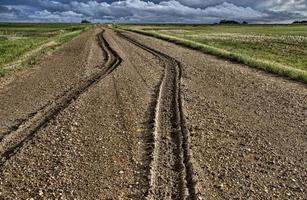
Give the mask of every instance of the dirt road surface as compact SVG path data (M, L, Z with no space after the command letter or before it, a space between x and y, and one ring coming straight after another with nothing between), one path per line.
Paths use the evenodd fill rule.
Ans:
M0 93L0 199L192 199L307 199L307 89L306 85L270 75L243 65L232 63L160 40L125 31L117 31L101 27L96 27L82 34L47 57L34 67L22 70L1 80Z

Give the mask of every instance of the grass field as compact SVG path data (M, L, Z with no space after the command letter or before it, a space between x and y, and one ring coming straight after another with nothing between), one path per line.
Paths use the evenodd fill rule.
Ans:
M120 28L132 30L194 48L208 53L226 58L281 75L305 82L307 82L307 25L119 25Z
M43 24L21 23L0 23L0 76L4 75L10 70L17 66L22 65L31 64L35 63L37 59L47 52L64 43L68 41L89 27L91 25L75 24Z

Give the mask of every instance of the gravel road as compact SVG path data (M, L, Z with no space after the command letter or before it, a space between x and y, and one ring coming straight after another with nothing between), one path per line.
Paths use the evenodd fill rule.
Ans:
M307 199L307 89L306 85L281 78L238 64L227 61L163 41L134 33L123 31L116 31L102 27L96 27L82 34L47 57L34 67L21 70L0 80L0 199L195 199Z

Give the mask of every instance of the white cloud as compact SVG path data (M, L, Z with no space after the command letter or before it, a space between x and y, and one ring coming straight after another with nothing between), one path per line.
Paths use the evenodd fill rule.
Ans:
M265 14L248 7L237 6L233 4L225 2L225 3L213 7L209 7L204 10L205 14L210 16L214 16L218 18L224 18L243 19L247 20L250 19L256 19L267 16Z
M205 23L216 22L222 19L246 20L252 22L283 21L296 20L301 19L307 16L306 7L307 9L306 0L244 0L246 1L238 0L163 0L152 0L148 1L142 0L115 0L108 4L106 1L96 0L84 1L86 0L75 0L71 1L63 0L31 0L32 3L28 5L26 4L11 5L12 8L18 8L20 12L16 14L17 18L32 20L65 21L79 21L82 17L94 21L108 21L133 22L176 22ZM8 17L0 15L0 20ZM28 9L22 9L24 5ZM2 0L8 3L9 0Z
M175 0L167 1L163 1L159 3L147 2L139 0L126 0L124 1L117 1L110 4L104 2L100 3L95 1L81 2L74 1L70 3L72 10L85 15L90 16L94 19L102 19L106 16L113 18L117 18L123 21L142 21L157 22L162 20L162 22L179 22L183 20L190 22L205 22L227 18L238 19L236 20L257 19L266 15L249 7L236 6L236 5L229 3L225 3L215 6L209 7L204 9L188 7Z
M46 10L42 10L44 11L37 11L30 15L29 14L29 18L34 20L37 21L41 21L39 20L46 21L62 22L73 21L80 21L84 17L82 14L76 13L72 11L56 12L50 12Z
M268 9L275 12L282 12L297 13L302 15L303 16L307 17L307 1L303 0L286 0L288 1L283 0L277 1L279 0L275 0L271 3L273 4L270 6L272 8Z

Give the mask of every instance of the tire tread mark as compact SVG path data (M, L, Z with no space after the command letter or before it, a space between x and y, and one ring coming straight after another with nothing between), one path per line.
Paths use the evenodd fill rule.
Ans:
M47 106L43 109L39 111L33 116L27 120L23 123L19 125L19 127L8 133L3 137L0 143L0 168L13 156L17 153L24 144L26 142L32 139L37 131L44 127L63 110L66 108L82 94L98 82L103 79L115 70L119 66L122 61L121 57L117 53L116 51L112 49L107 41L104 36L105 30L101 30L103 31L95 36L98 38L99 44L104 54L107 58L101 66L102 70L94 74L87 79L81 81L76 87L69 91L59 98Z
M189 130L188 132L185 116L183 112L182 104L181 91L181 84L180 84L182 73L182 67L179 61L161 52L150 47L144 45L126 35L119 31L117 31L117 35L146 51L157 57L163 62L165 62L165 58L174 68L175 72L174 80L173 78L175 89L174 87L173 100L171 101L175 101L176 108L171 112L175 112L173 117L178 124L175 123L173 128L179 129L182 135L173 136L172 140L178 145L177 152L176 153L179 157L182 153L183 170L184 171L182 175L186 183L181 183L177 186L181 193L177 196L172 196L171 199L186 199L197 200L197 195L195 189L195 185L194 172L193 167L191 161L191 154L189 148ZM160 81L159 95L156 96L160 99L161 91L163 86L163 82L166 75L164 75ZM155 161L154 160L153 151L151 146L156 146L153 144L149 144L151 152L147 152L151 154L151 162ZM149 197L151 188L151 184L149 182L148 186L147 197ZM156 115L158 108L156 108L153 114ZM148 177L152 176L149 171ZM155 142L155 139L150 141ZM187 189L189 191L184 191ZM180 163L175 164L179 165ZM152 179L152 177L148 179ZM156 102L159 100L157 99Z

